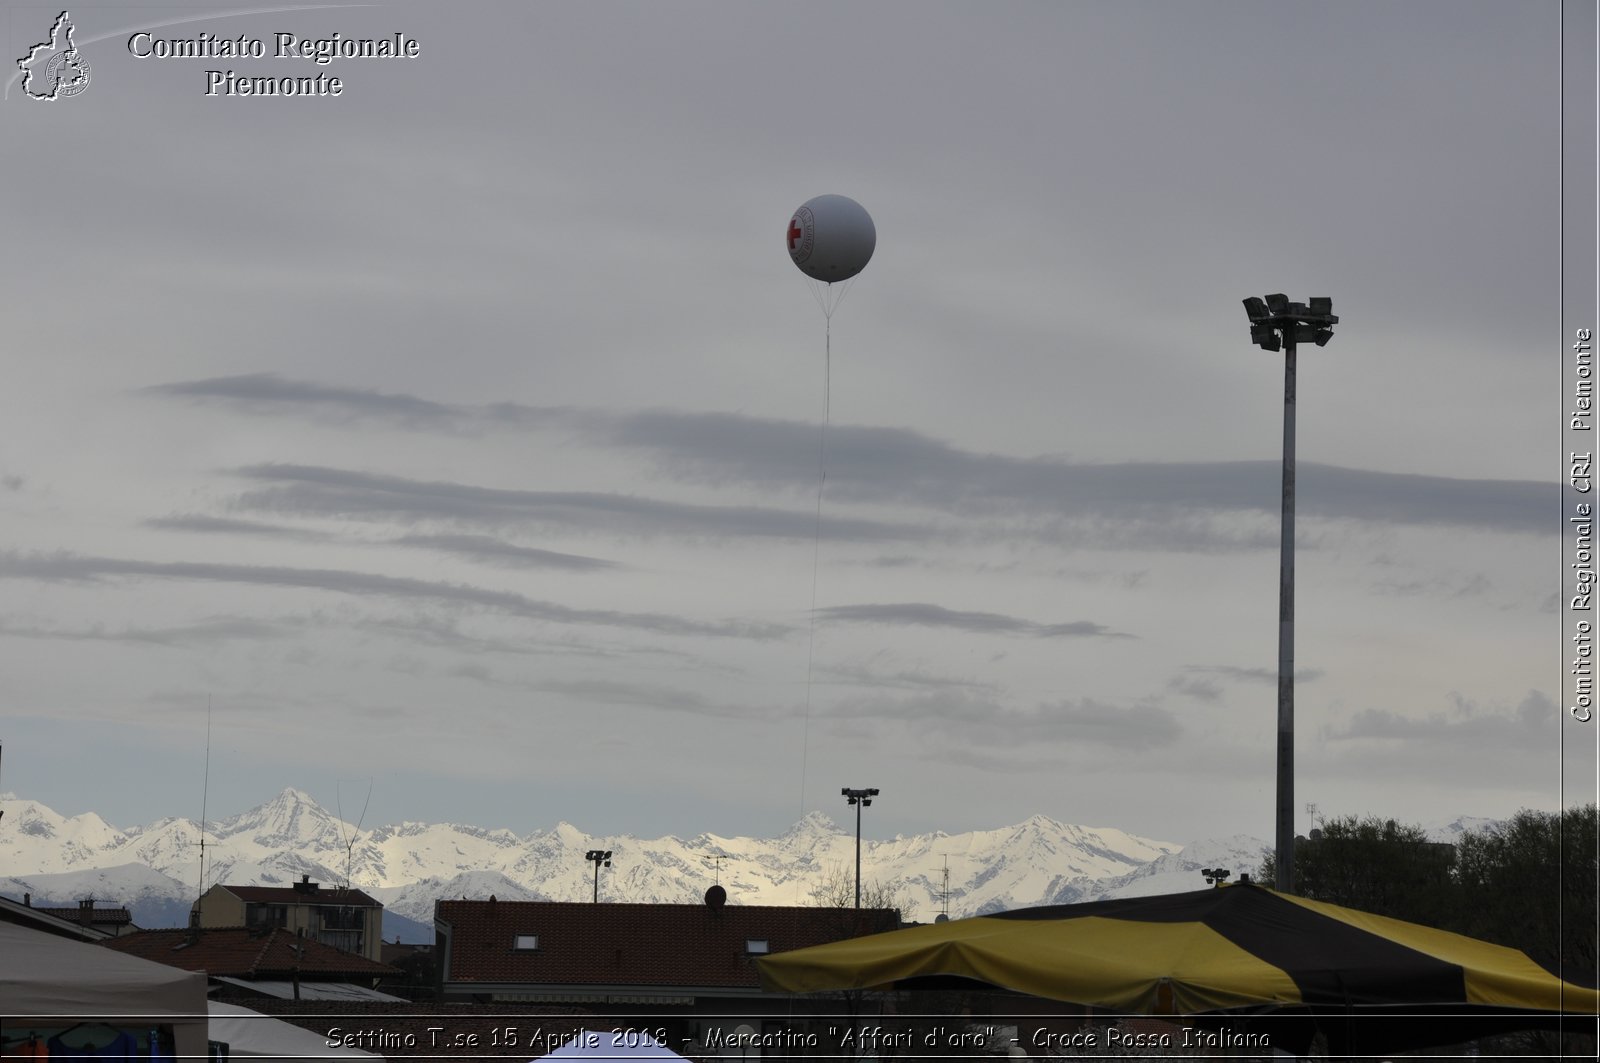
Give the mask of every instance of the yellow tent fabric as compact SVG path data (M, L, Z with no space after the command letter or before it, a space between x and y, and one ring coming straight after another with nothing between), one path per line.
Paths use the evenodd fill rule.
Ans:
M1520 951L1422 926L1282 894L1248 883L1190 893L1020 910L911 928L762 957L757 962L765 989L800 993L876 987L931 976L957 976L1036 996L1130 1013L1200 1014L1237 1009L1303 1007L1351 1009L1419 1005L1475 1006L1593 1015L1600 1011L1600 992L1558 979Z

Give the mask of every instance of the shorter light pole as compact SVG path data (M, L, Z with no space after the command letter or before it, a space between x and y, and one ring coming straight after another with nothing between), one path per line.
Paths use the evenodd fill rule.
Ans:
M586 860L594 864L594 883L593 902L598 903L598 879L601 866L611 867L613 852L609 850L590 849L586 854Z
M861 789L841 788L841 795L847 797L847 803L856 808L856 843L855 856L856 860L855 879L855 909L859 912L861 905L861 808L872 804L871 798L878 795L880 791L876 788L865 788Z

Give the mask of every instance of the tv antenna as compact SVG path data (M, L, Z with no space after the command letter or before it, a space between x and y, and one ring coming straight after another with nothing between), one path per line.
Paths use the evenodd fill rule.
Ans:
M940 898L940 917L938 921L947 921L949 917L948 905L950 873L948 865L948 854L943 856L941 893Z
M702 858L711 863L714 869L714 884L720 885L720 872L721 862L729 858L727 854L723 853L717 853Z
M211 744L212 698L208 693L207 704L207 721L203 779L202 810L199 826L200 861L198 889L195 914L195 922L197 925L203 912L203 898L205 891L205 837L209 784L209 761Z
M346 835L345 830L347 825L342 814L342 782L336 782L336 809L339 819L341 838L345 845L346 851L345 873L343 887L347 893L351 887L351 869L353 861L353 848L368 808L373 787L373 779L369 777L367 792L362 811L353 833Z

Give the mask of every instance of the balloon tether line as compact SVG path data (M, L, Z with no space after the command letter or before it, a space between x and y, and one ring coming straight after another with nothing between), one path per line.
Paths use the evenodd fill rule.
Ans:
M800 819L806 816L805 801L809 745L809 721L812 697L817 609L817 593L819 578L822 509L826 475L827 432L831 417L831 316L844 294L847 283L841 287L838 299L829 304L829 300L817 291L815 284L811 285L813 293L817 297L824 314L825 333L824 414L819 437L819 468L814 533L813 575L808 638L808 654L802 740L802 757L800 791ZM831 296L831 281L828 286Z

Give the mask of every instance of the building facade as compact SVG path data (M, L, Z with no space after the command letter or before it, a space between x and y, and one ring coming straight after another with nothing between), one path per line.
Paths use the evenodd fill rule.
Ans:
M359 889L326 888L304 876L300 882L287 887L213 885L192 907L191 914L202 928L245 927L255 929L281 928L294 934L377 962L381 961L383 905Z

